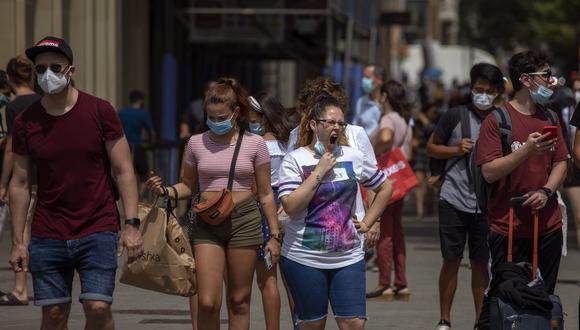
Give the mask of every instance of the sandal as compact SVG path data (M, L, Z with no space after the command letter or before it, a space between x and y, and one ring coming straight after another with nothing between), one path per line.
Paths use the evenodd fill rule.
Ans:
M0 306L24 306L28 305L28 302L24 302L20 300L11 292L3 294L0 298Z
M366 293L366 298L376 298L382 296L393 296L395 293L393 289L389 286L386 286Z
M407 286L405 284L404 286L396 287L394 289L394 294L397 295L406 296L410 295L410 292Z

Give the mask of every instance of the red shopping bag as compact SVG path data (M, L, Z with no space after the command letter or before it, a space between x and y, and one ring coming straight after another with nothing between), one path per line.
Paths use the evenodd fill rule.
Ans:
M393 186L393 193L388 202L389 205L403 198L413 189L418 186L418 181L411 167L401 149L402 148L396 148L388 152L387 152L378 157L377 162L379 168L383 170L387 177L391 182Z

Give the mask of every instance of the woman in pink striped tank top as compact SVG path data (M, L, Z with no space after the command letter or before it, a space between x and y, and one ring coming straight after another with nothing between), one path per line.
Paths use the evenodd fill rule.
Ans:
M256 180L257 196L271 231L271 238L264 249L271 254L273 265L278 262L280 251L280 233L277 220L277 211L270 178L270 159L267 147L262 137L245 131L240 135L240 130L247 125L250 108L247 94L236 79L222 78L204 94L204 109L210 131L191 137L186 147L183 163L183 174L180 182L170 187L168 198L188 199L199 190L201 200L210 199L227 186L233 154L238 139L242 139L233 177L232 196L235 206L230 218L218 225L210 225L198 219L193 224L193 241L196 264L196 273L199 310L197 318L199 329L219 329L223 275L227 275L227 297L230 310L229 329L249 329L249 306L254 269L258 255L258 247L263 243L261 217L252 188L254 180ZM159 195L163 195L162 178L153 175L147 182L150 188Z

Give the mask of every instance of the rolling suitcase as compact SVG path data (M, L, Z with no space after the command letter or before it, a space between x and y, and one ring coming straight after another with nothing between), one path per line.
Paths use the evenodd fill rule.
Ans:
M525 310L505 302L495 296L490 299L490 312L491 316L490 323L490 329L497 330L564 330L563 310L561 302L559 297L555 295L550 295L550 299L553 304L551 313L551 317L541 314L534 310ZM508 238L508 251L507 262L511 263L513 259L513 229L514 207L523 202L524 198L512 198L510 202ZM538 265L538 224L539 220L538 211L534 209L534 226L533 249L532 272L532 279L536 280Z

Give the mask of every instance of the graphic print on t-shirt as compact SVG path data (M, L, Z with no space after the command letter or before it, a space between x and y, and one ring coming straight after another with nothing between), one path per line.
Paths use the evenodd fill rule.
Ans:
M351 250L360 244L360 240L351 221L355 203L356 193L351 193L357 190L357 182L352 161L338 162L334 168L321 183L316 194L308 205L308 215L305 219L305 226L302 244L305 247L313 250L339 252ZM309 177L316 166L302 166L305 179Z

